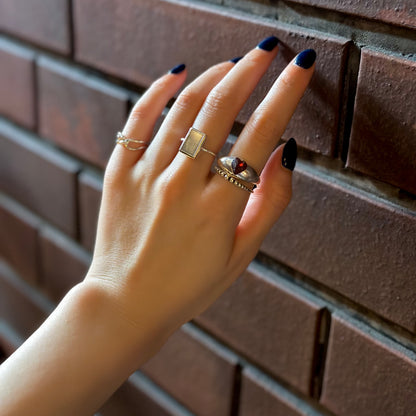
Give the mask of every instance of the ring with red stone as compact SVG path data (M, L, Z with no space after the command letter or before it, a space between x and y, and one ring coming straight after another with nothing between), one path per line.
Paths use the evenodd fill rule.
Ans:
M239 159L238 157L234 157L226 156L221 158L217 160L217 164L220 168L224 170L231 176L237 179L251 184L255 184L260 182L260 178L256 171L243 160Z
M206 139L206 134L200 131L195 128L191 127L188 132L185 138L181 138L182 142L179 151L183 153L190 158L195 159L198 154L201 150L215 157L217 157L215 153L203 147L203 145Z

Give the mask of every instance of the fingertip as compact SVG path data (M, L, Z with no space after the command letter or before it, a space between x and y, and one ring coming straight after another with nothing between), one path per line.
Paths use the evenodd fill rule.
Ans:
M297 158L297 144L295 139L294 138L290 138L284 145L282 154L281 163L282 167L288 170L293 171L295 167Z
M186 64L182 63L175 66L168 71L168 74L172 74L176 75L180 74L185 71L186 67Z

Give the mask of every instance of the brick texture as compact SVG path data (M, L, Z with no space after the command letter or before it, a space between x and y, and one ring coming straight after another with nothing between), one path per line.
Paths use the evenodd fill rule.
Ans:
M53 141L66 150L94 164L104 167L114 146L117 131L121 129L126 119L128 98L127 94L120 89L87 75L47 59L40 59L38 69L40 134Z
M416 61L407 60L364 49L362 53L356 98L352 133L347 162L347 166L386 182L390 183L412 193L416 194L416 131L415 119L416 97Z
M406 355L400 346L388 341L384 343L371 337L372 331L364 326L360 328L347 321L341 316L333 319L329 344L328 360L321 401L336 414L340 416L354 415L367 416L405 416L413 414L416 407L415 387L416 383L416 354Z
M336 37L320 36L315 32L301 31L275 23L267 23L263 20L248 19L234 12L215 13L210 8L189 4L152 0L135 1L131 0L104 1L82 0L74 3L76 30L76 55L79 60L131 81L146 85L179 62L188 62L189 81L208 67L222 60L227 60L245 53L263 38L273 33L282 40L279 55L238 117L238 121L245 122L278 74L297 52L312 47L318 51L317 72L311 86L302 101L286 132L286 137L295 136L303 147L331 156L335 150L342 79L348 40ZM133 54L124 45L140 45ZM201 54L201 44L205 48ZM133 25L137 30L131 31ZM107 36L108 31L114 35ZM330 96L325 91L331 91Z
M102 189L102 179L96 174L84 171L79 175L79 193L80 215L80 239L84 247L91 251L94 247L99 209L100 205Z
M365 2L358 0L345 1L339 0L290 0L295 2L337 11L373 20L379 20L383 22L390 23L414 29L416 28L416 9L412 0L391 1L387 0L369 1Z
M14 329L10 326L3 320L0 323L0 364L16 350L23 342L21 337L16 333Z
M41 269L41 285L52 300L59 301L71 287L83 280L88 269L90 261L89 255L82 249L65 236L48 228L42 229L40 245Z
M50 311L50 305L44 302L34 290L22 281L6 266L4 262L0 261L0 322L4 320L15 330L18 335L24 339L31 335L38 326L46 319L47 315Z
M38 279L38 253L37 249L38 235L37 229L39 222L33 215L10 201L2 195L0 195L0 222L1 226L0 239L0 256L13 266L16 271L29 282L36 283Z
M196 320L237 351L248 357L277 376L287 381L306 394L310 394L315 342L316 335L319 319L320 306L285 287L271 280L273 275L266 269L252 266L206 311Z
M34 52L15 45L0 38L0 114L32 130L35 126L34 93Z
M416 243L414 237L416 230L416 221L415 216L359 193L353 189L322 178L299 167L294 177L293 198L288 208L270 232L262 246L264 252L300 271L306 275L408 329L414 332L416 323L416 293L414 289L414 279Z
M142 368L143 372L191 411L201 416L221 415L230 415L235 366L235 360L199 340L188 330L183 327L177 331L173 335L157 354L147 363Z
M2 0L0 4L0 30L7 32L11 34L55 51L66 54L70 52L69 4L69 0L33 0L29 1L23 0Z
M62 154L42 144L22 131L4 123L0 123L0 154L8 156L2 158L0 166L0 190L8 194L38 214L47 219L73 237L76 233L76 178L79 165Z
M0 364L29 336L71 287L85 278L93 251L106 163L133 104L156 78L183 61L187 66L185 86L212 65L246 53L264 38L275 34L280 40L278 54L239 114L221 154L228 152L249 118L286 65L303 49L314 48L317 52L316 69L306 93L281 139L296 138L300 150L293 178L293 198L287 210L269 232L255 260L233 285L199 316L176 331L156 355L139 369L97 411L96 416L131 415L160 416L319 416L414 415L416 375L416 237L416 143L414 110L416 106L415 9L412 1L313 0L0 0ZM155 131L159 128L174 101L173 96L157 121Z
M161 397L160 393L146 383L135 373L125 382L100 410L100 415L105 416L134 415L159 416L190 416L190 414L182 412L175 406L169 405L165 397Z
M240 407L239 416L272 416L299 416L311 413L305 413L289 402L287 398L280 392L265 381L260 379L249 370L244 370L242 380Z

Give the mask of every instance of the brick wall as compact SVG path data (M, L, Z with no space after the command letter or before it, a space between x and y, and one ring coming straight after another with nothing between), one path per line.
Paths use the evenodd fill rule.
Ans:
M210 65L242 54L264 37L275 33L282 41L279 55L240 114L233 131L238 132L278 73L298 51L312 46L319 53L314 78L283 138L295 136L301 148L294 179L294 195L290 206L267 237L257 257L244 274L207 311L177 331L159 353L130 378L100 410L100 415L132 415L271 416L275 415L410 416L416 410L416 7L411 0L358 1L298 0L164 0L0 0L0 360L5 358L37 327L71 286L83 278L91 257L104 168L118 132L132 105L152 80L180 62L188 63L189 81Z

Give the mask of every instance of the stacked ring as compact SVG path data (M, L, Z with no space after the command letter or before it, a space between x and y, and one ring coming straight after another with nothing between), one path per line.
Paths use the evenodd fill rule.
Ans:
M215 170L217 174L218 174L229 182L242 189L251 193L253 192L256 187L255 183L252 186L248 186L242 183L237 179L233 176L230 175L227 171L222 169L218 166L215 166Z
M255 184L259 183L260 179L256 171L244 161L236 157L225 156L217 160L217 165L215 168L216 173L220 174L224 178L244 190L251 192L256 188Z

